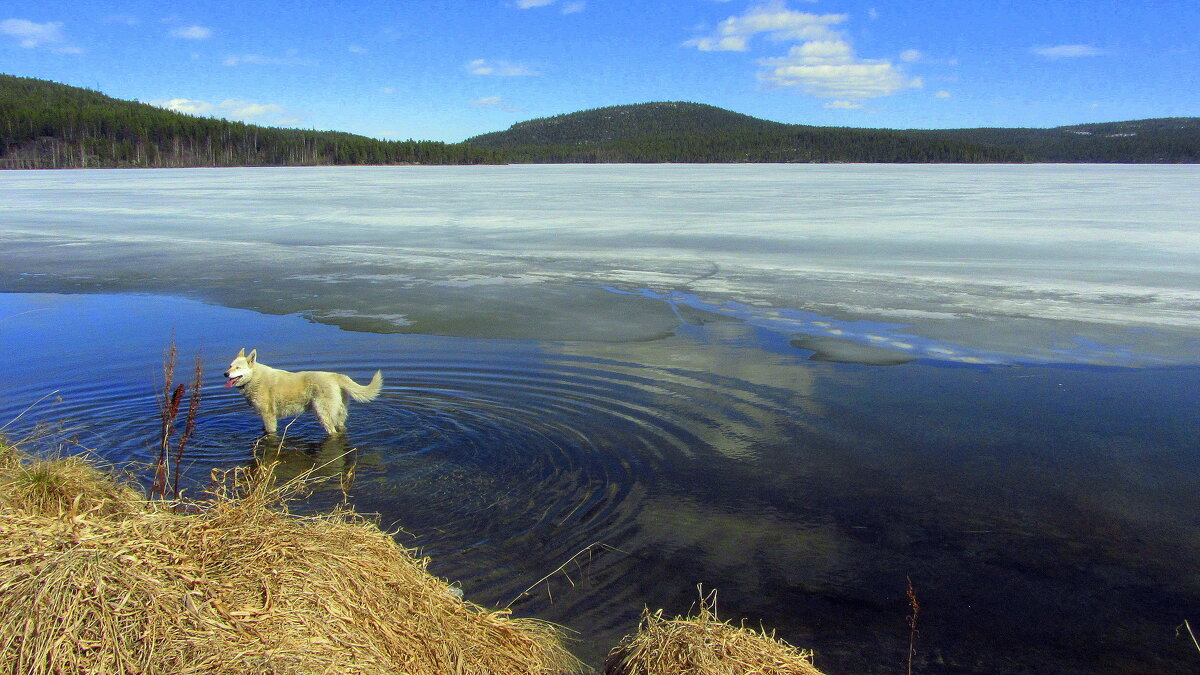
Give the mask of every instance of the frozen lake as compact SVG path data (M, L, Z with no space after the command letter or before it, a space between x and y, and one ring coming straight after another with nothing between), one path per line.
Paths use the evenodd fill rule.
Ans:
M1117 364L1195 363L1200 329L1200 235L1195 212L1200 166L607 165L573 166L245 169L159 171L9 172L0 177L5 206L0 221L3 290L108 290L176 293L274 313L302 312L316 320L350 328L458 336L617 341L661 337L675 322L672 305L719 311L784 332L878 344L928 358L972 362ZM607 287L668 298L668 303L609 293Z
M172 329L186 358L201 350L210 379L190 476L248 461L258 421L240 399L222 388L219 373L239 347L254 347L271 366L341 370L361 380L382 367L386 385L379 402L352 406L349 438L330 445L305 418L279 453L290 471L354 452L326 469L358 476L350 497L434 558L433 572L461 581L469 599L560 622L580 633L576 652L592 663L634 626L642 606L686 612L700 583L719 590L721 614L777 628L785 639L814 650L827 673L899 672L907 645L906 576L922 603L921 673L1176 673L1200 656L1173 632L1200 604L1200 410L1200 222L1196 166L606 165L2 172L0 191L0 425L52 390L19 424L61 423L113 460L146 460L155 431L154 377ZM520 592L595 542L592 554L522 598Z

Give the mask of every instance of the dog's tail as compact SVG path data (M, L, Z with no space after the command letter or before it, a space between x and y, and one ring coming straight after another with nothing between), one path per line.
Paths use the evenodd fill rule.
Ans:
M375 399L378 395L381 389L383 382L381 372L377 370L369 384L365 386L358 384L348 377L344 376L339 385L356 401L361 402L367 402Z

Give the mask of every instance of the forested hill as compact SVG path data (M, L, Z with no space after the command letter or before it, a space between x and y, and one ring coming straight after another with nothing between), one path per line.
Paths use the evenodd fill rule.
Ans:
M1162 118L1065 126L1045 129L1027 128L985 128L942 130L922 132L929 135L952 138L969 142L1012 148L1027 154L1035 161L1077 163L1200 163L1200 117Z
M891 130L791 125L755 118L708 105L682 102L660 102L602 108L519 123L504 131L473 137L464 142L475 147L501 150L511 162L977 162L1028 162L1028 157L1017 149L982 145L958 139Z
M477 147L501 150L510 161L533 162L1034 162L1200 163L1200 118L1172 118L1076 125L1046 129L992 128L940 130L896 130L790 125L755 118L707 105L671 102L608 107L518 123L505 131L476 136L465 142Z
M271 128L218 119L189 116L134 101L115 99L94 91L41 80L0 74L0 168L160 167L340 165L345 164L465 164L498 163L504 161L496 151L430 141L385 141L339 132Z
M178 113L143 103L112 98L98 92L42 80L0 74L0 168L275 166L363 164L446 164L600 162L876 162L880 163L1047 162L1200 163L1200 118L1171 118L1077 125L1047 129L1004 129L899 130L793 125L760 119L708 105L680 102L664 102L608 107L522 122L504 131L477 136L459 144L424 141L384 141L341 132L273 128Z

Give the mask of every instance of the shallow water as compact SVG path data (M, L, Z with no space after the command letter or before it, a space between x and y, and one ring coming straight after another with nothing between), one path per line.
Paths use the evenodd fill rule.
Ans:
M260 460L251 450L258 421L239 396L222 387L219 373L237 346L259 346L262 360L287 369L331 368L365 381L377 366L386 374L381 400L352 407L350 436L342 443L324 443L311 417L295 421L278 456L287 474L319 464L328 476L353 474L351 502L403 531L398 540L433 556L433 572L460 582L471 600L557 621L580 632L576 651L593 663L633 625L643 605L682 613L697 599L696 584L718 589L722 613L763 622L797 644L814 647L828 672L892 672L903 657L906 577L912 578L922 603L921 658L926 672L1024 672L1052 665L1055 672L1166 672L1191 658L1172 631L1197 601L1198 477L1194 438L1200 424L1191 398L1200 381L1196 368L984 367L917 362L889 368L816 362L778 337L735 323L688 326L667 340L624 344L552 343L353 333L291 317L269 317L167 297L0 295L3 384L0 418L9 419L44 394L55 392L20 419L17 428L41 421L67 426L63 434L115 461L149 461L156 432L153 384L172 328L179 338L182 374L198 349L208 374L198 434L190 449L189 484L197 490L209 470ZM333 484L307 506L320 509L341 499ZM592 544L599 544L544 584L535 582Z
M1191 173L1085 171L916 173L847 166L813 174L716 167L711 175L682 168L542 167L536 173L409 171L52 172L0 174L14 209L0 213L0 281L6 290L57 292L0 294L0 422L19 432L42 420L113 461L148 461L156 432L154 395L164 345L175 331L183 374L202 352L207 388L187 478L195 491L211 469L277 458L286 474L313 466L350 484L350 501L433 558L433 572L461 583L469 600L557 621L578 632L575 651L593 664L635 624L643 606L684 613L698 598L696 584L718 590L721 615L777 628L781 637L815 651L827 673L898 672L908 646L907 578L920 598L919 672L1178 672L1195 663L1194 649L1173 631L1200 606L1200 471L1196 450L1200 380L1188 302L1197 289L1182 270L1195 251L1167 251L1187 235L1185 214L1159 205L1161 221L1139 232L1108 195L1110 215L1067 209L1066 187L1121 183L1167 192ZM1023 188L1043 200L1009 218L1046 246L1042 295L1025 298L1026 313L1000 321L1015 296L952 295L973 269L941 248L922 253L951 272L925 303L962 310L961 317L903 321L908 285L889 296L877 275L896 262L853 251L840 264L863 264L862 278L821 276L803 260L711 246L716 272L695 253L720 233L704 212L746 210L749 230L771 231L777 248L812 234L770 224L804 198L817 213L815 258L835 256L838 231L818 223L844 209L841 225L865 243L864 207L833 200L874 183L897 204L907 188L925 199L896 211L901 232L918 230L910 213L954 205L959 192L997 209ZM351 405L350 434L328 443L310 416L293 422L281 449L252 451L258 419L218 375L242 346L278 368L340 370L363 382L380 367L386 384L377 402ZM1032 226L1064 212L1070 227L1096 237L1124 218L1130 261L1100 272L1117 254L1102 252L1090 267L1069 245L1073 236ZM937 221L966 235L943 246L1001 261L1004 228L973 221L964 201ZM337 192L348 176L369 187L406 181L396 232L367 187ZM681 224L700 221L662 250L643 250L651 220ZM1118 287L1158 287L1147 312L1111 321L1127 302ZM876 309L852 313L789 291L810 290ZM1089 276L1090 295L1071 299L1047 287ZM241 257L252 236L277 241L266 260ZM481 201L463 197L464 177L488 176ZM609 242L598 224L607 213L629 240ZM323 508L342 499L332 484L303 507ZM823 200L790 192L801 178L823 189ZM62 293L145 291L206 298L213 303L153 295ZM1160 278L1127 270L1152 260L1163 263ZM476 238L447 234L453 212ZM579 180L591 187L569 200L564 187ZM519 175L550 182L520 189ZM1079 320L1103 305L1105 320ZM207 201L231 223L198 208Z

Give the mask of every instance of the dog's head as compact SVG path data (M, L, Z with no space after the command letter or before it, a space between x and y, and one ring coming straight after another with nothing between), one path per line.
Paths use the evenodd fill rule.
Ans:
M224 375L227 379L226 387L243 387L249 382L253 375L254 368L256 364L256 350L251 350L250 354L246 355L243 348L233 360Z

